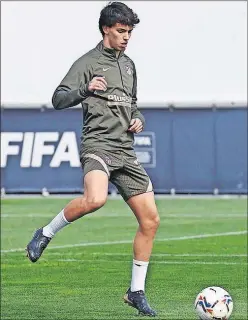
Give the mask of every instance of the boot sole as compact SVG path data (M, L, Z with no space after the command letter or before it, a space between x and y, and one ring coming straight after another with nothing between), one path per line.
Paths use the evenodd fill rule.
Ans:
M139 311L128 298L128 296L126 293L123 298L124 302L125 303L129 306L135 308L137 310L138 310L138 314L140 316L144 316L155 317L155 315L145 314L143 312Z

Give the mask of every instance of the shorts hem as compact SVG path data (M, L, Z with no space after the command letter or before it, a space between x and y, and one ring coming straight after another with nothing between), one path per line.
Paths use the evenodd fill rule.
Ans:
M127 197L122 196L125 202L126 202L131 198L134 196L140 195L141 194L153 192L153 190L149 190L151 191L141 191L133 194Z
M106 174L108 177L109 179L109 176L105 169L103 168L90 168L92 169L85 171L87 172L83 171L83 177L85 177L87 173L88 174L90 172L95 170L102 171L105 173L106 173Z

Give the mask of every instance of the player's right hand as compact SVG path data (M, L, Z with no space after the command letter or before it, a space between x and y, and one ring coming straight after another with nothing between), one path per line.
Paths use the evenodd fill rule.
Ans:
M88 89L90 92L94 92L96 90L102 91L106 91L107 89L107 83L104 77L95 76L95 78L94 76L90 82L89 81Z

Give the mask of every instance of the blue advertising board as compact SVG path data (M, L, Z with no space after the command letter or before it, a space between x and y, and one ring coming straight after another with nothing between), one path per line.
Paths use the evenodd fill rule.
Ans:
M183 108L179 109L157 108L145 108L141 110L146 119L146 126L143 132L135 136L134 147L139 162L144 166L152 181L156 193L170 193L172 188L178 193L211 193L217 188L220 193L247 193L247 107L215 109L209 108ZM81 108L77 108L59 111L49 108L5 108L1 112L1 188L5 188L6 192L22 192L31 193L40 192L44 188L53 193L62 193L83 192L81 165L79 159L79 146L83 117ZM110 192L113 187L110 183Z

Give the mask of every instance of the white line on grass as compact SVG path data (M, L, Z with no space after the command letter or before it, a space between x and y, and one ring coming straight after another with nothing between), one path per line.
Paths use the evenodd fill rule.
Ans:
M209 253L203 254L191 253L193 254L187 253L183 254L163 253L159 253L157 254L152 254L153 257L223 257L227 258L242 257L247 257L248 255L246 254L213 254ZM91 252L93 253L89 253L89 254L97 256L132 256L132 253L117 253L99 252ZM47 253L47 255L58 256L64 255L69 256L71 255L76 256L84 255L84 254L83 250L82 252L78 252L74 253L70 252L62 252L64 253L56 252L51 252Z
M223 261L218 262L214 262L196 261L152 261L152 264L170 264L187 265L189 264L194 265L198 264L199 265L247 265L247 263L231 262L221 262ZM105 262L109 263L109 260L102 260L96 259L98 260L82 259L84 260L78 259L58 259L55 261L62 262L82 262L80 263L88 262L92 263L92 262L96 263L97 262L103 263ZM125 262L129 262L130 264L130 260L124 260L126 261L120 260L122 261L113 261L116 262L122 263Z
M242 231L230 232L223 233L207 234L203 234L188 236L177 237L165 238L156 239L155 242L174 241L184 240L195 239L199 239L213 237L229 236L247 234L248 230L246 230ZM95 242L72 244L56 246L51 246L47 248L49 249L60 249L78 247L99 246L103 245L128 244L133 243L133 240L121 240L119 241ZM20 252L24 250L24 248L19 248L15 249L1 250L1 253Z
M193 254L187 253L183 254L163 253L159 253L157 254L152 254L153 257L227 257L225 258L234 257L247 257L247 254L206 254ZM99 252L94 252L93 255L113 256L130 256L130 254L126 253L113 253ZM51 253L49 254L53 254L55 253ZM81 254L83 253L79 253L77 254Z

